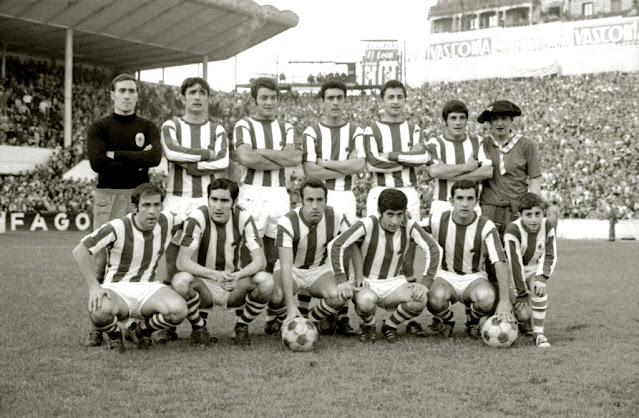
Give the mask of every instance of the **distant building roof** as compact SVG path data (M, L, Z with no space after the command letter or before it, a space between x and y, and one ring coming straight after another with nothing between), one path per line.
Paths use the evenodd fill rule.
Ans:
M528 5L532 3L532 0L439 0L437 4L430 8L429 13L429 18L433 18L449 16L457 14L466 13L479 10L488 9L492 9L498 7L510 7L518 5Z
M281 11L269 5L261 6L250 0L10 0L0 2L0 38L7 46L7 51L28 55L40 55L60 59L64 57L66 29L71 28L74 32L74 62L110 68L139 70L203 62L203 55L211 61L227 59L288 29L296 26L299 20L298 16L290 11Z

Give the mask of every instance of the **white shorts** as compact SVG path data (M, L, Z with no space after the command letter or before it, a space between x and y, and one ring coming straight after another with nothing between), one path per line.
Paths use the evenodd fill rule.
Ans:
M345 215L351 225L357 220L357 202L355 196L352 191L340 191L328 190L327 199L327 204L335 209L336 212L342 215Z
M319 278L328 273L332 275L332 270L328 264L323 264L323 265L316 267L308 269L301 269L294 266L292 268L292 277L298 288L298 290L305 289L309 289ZM281 271L281 266L279 260L277 260L274 269L274 273L279 270Z
M433 200L430 208L429 215L436 217L438 215L448 210L452 210L453 208L452 204L449 201ZM481 208L479 204L476 204L474 210L478 215L481 215Z
M129 317L132 318L143 319L141 312L141 308L148 299L161 289L167 286L158 282L116 282L114 283L107 283L102 285L103 288L108 289L119 295L127 303L129 311Z
M381 304L384 299L385 298L400 287L408 282L403 274L389 279L375 280L364 278L365 284L377 295L378 299L378 305Z
M421 219L419 194L415 188L416 187L397 187L396 189L402 192L406 195L408 200L407 205L407 210L411 217L411 219L417 222ZM378 200L379 196L383 190L390 188L385 186L373 186L369 191L367 198L367 216L379 214L378 207Z
M238 205L247 210L253 217L261 237L266 236L270 238L277 238L277 223L279 218L290 211L290 198L285 187L267 187L251 185L243 185L240 189L238 200Z
M216 282L212 280L205 278L199 277L206 286L210 292L212 296L212 300L213 304L222 307L226 308L228 303L229 296L231 292L224 289Z
M188 215L192 211L203 205L208 205L208 197L195 198L176 196L167 194L163 203L163 210L168 210L174 212L178 214L183 214Z
M463 296L464 292L468 287L471 283L478 279L483 279L488 280L486 272L480 272L467 274L463 275L448 271L439 269L436 274L436 278L441 278L452 286L455 291L458 301L463 301Z

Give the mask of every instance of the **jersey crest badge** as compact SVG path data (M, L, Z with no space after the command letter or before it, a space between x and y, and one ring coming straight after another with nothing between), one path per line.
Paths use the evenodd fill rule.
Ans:
M144 146L145 141L145 137L143 133L140 132L136 134L135 138L135 142L138 147L141 148Z

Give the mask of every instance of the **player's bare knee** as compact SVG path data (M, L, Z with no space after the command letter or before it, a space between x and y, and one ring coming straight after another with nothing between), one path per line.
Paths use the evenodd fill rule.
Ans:
M527 321L531 320L532 316L532 314L531 310L529 306L522 306L518 307L514 307L514 314L517 320L521 322Z
M427 304L427 300L426 299L422 301L414 301L414 300L407 303L406 306L409 311L413 313L420 313L426 308Z
M107 325L112 323L115 316L110 306L105 307L105 303L98 309L90 313L90 319L92 323L99 327Z
M369 289L362 289L354 295L353 300L357 310L364 313L368 313L372 311L376 308L377 304L377 297L375 293Z
M494 308L496 301L496 291L492 286L488 285L486 286L480 286L476 288L471 296L471 299L476 309L483 312L490 312Z
M450 298L446 289L439 287L432 287L429 291L427 301L428 305L433 309L438 312L444 309L448 306Z
M266 272L258 272L251 279L257 288L261 295L270 297L273 291L274 287L274 281L272 275Z
M344 305L346 301L340 297L339 293L336 291L335 293L330 295L330 296L325 298L326 303L332 308L335 309L339 309L344 306Z
M165 316L166 320L172 323L178 323L182 322L185 318L187 314L187 306L186 301L182 298L175 296L171 297L167 297L163 302L163 315Z
M187 272L179 272L173 276L171 281L171 285L178 293L184 297L188 294L194 279L193 275Z
M278 286L274 286L272 290L270 300L270 304L274 306L282 306L284 302L283 292L281 288Z

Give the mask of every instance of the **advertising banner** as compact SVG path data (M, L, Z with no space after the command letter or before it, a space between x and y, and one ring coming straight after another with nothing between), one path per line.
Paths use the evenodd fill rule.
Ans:
M39 231L92 231L92 220L90 215L84 212L76 213L48 213L4 212L0 212L0 233L19 231L28 231L32 232Z
M398 40L370 40L368 41L362 41L364 45L364 52L363 59L364 63L375 63L383 61L396 61L399 59L398 46Z
M410 83L437 82L451 82L476 79L526 77L554 74L572 75L616 71L626 72L639 71L639 17L611 17L591 20L557 22L508 28L496 27L471 31L432 34L427 37L422 54L423 66L419 72L408 69L408 73L422 76ZM412 65L416 66L417 60L409 59Z

